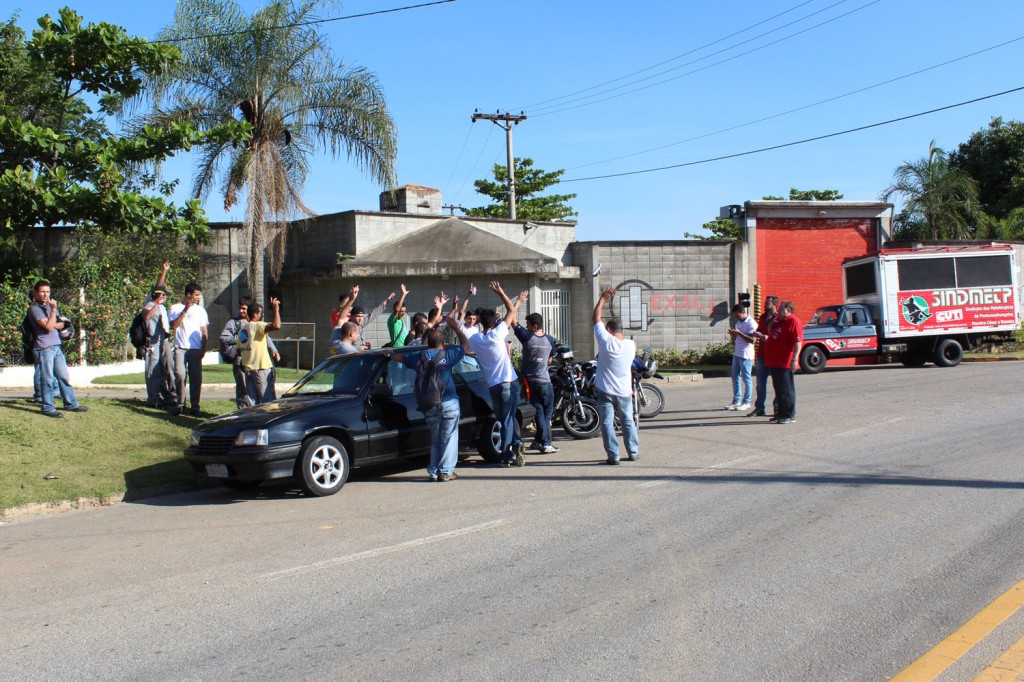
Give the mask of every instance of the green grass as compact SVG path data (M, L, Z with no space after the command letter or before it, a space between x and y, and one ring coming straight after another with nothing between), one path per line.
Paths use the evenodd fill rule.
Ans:
M82 402L90 409L86 414L65 413L65 418L58 420L41 416L38 407L23 400L0 400L0 510L33 502L56 502L84 497L104 500L122 491L129 495L173 483L194 485L199 478L184 461L183 454L191 428L204 419L145 408L141 402L133 399L88 399ZM234 400L203 402L204 418L235 410ZM59 478L53 480L43 480L50 472Z
M223 384L233 384L234 380L231 365L223 364L213 364L203 366L203 384L210 384L218 383ZM132 374L108 375L95 378L92 384L128 385L145 384L145 378L143 373L136 373ZM279 367L275 369L278 384L291 384L307 374L308 370L300 370Z

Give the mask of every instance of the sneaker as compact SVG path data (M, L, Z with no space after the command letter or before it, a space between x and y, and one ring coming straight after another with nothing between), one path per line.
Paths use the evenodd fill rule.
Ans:
M439 479L438 475L430 474L429 477L429 481L433 482L437 482Z
M201 416L201 412L199 407L197 406L193 406L189 411L190 415L194 417L199 417Z
M776 421L774 422L777 424L790 424L794 422L795 421L791 418L783 418Z
M746 415L748 417L763 417L767 414L762 410L756 409Z
M632 454L627 454L626 459L629 461L638 461L639 457L638 453L634 453Z
M745 411L750 409L750 404L748 403L745 403L738 405L736 409L738 411Z
M604 462L608 465L619 465L619 459L615 458L610 458L610 457Z
M543 452L545 447L542 443L535 441L529 445L529 449L538 451Z
M84 413L88 411L88 407L81 405L78 406L74 408L69 409L70 412Z
M47 417L54 418L62 418L65 416L61 412L55 411L50 412L43 412L42 414Z
M725 410L735 411L739 408L739 404L735 403L725 406Z
M510 466L521 467L525 466L526 462L524 452L520 451L514 454L511 462Z
M437 480L441 482L451 481L455 480L459 477L455 472L447 473L441 472Z
M559 452L561 448L551 445L546 445L540 450L541 454L553 454Z
M183 407L179 405L172 405L167 407L168 412L172 415L180 415L183 411Z

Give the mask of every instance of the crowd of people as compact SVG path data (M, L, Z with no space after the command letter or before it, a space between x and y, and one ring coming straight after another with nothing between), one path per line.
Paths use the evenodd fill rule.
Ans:
M421 405L431 431L432 445L427 474L431 481L454 481L458 444L459 403L451 370L467 354L475 356L486 379L495 416L500 428L500 463L504 466L524 466L526 448L515 417L521 389L511 358L510 333L522 344L521 372L530 386L529 399L536 413L532 449L544 454L559 452L551 437L554 397L548 369L556 353L557 340L544 331L542 315L534 312L519 321L519 310L530 294L524 289L512 300L495 280L489 287L502 300L503 312L493 307L468 308L476 289L472 284L462 302L441 292L433 298L434 308L409 315L406 306L409 290L402 283L398 300L394 291L369 312L357 304L359 285L340 295L337 306L331 312L331 353L340 354L360 353L372 349L362 332L392 304L387 323L389 356L417 371L417 390L433 381L437 395ZM195 281L186 284L181 300L167 308L171 293L165 282L170 263L165 262L141 309L145 337L138 356L144 360L147 406L201 417L202 363L208 344L209 317L202 305L202 289ZM764 311L755 322L743 304L732 307L734 325L728 332L735 345L731 364L732 400L726 410L748 411L747 417L766 417L767 380L770 376L774 392L772 423L794 423L796 396L794 378L802 342L802 327L792 303L768 295ZM626 461L639 459L639 435L633 415L632 366L637 351L634 341L625 338L622 321L615 317L603 322L604 307L616 294L614 287L603 290L592 312L597 355L596 398L607 465L621 463L616 423L620 425ZM270 320L262 304L242 297L237 315L228 320L219 337L221 359L233 367L236 406L242 408L276 400L274 362L281 360L270 334L281 328L280 300L270 297ZM31 292L32 303L25 319L36 325L32 349L35 366L34 397L44 416L62 418L54 403L59 393L68 412L86 412L76 399L61 346L61 332L71 323L59 314L48 282L39 280ZM402 353L401 347L426 346L424 353Z

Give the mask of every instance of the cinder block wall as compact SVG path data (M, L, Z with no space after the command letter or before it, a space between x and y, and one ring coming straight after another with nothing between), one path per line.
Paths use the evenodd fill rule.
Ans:
M733 265L735 244L727 241L632 241L628 242L579 242L573 245L573 258L583 272L583 278L576 288L580 295L574 302L574 345L581 356L592 356L594 351L593 334L590 317L598 295L608 286L618 290L610 306L606 306L604 320L614 315L622 317L627 337L636 341L638 347L690 349L702 349L709 343L728 340L729 310L733 292ZM583 298L589 289L592 293L589 302ZM599 264L601 271L596 277L592 274Z

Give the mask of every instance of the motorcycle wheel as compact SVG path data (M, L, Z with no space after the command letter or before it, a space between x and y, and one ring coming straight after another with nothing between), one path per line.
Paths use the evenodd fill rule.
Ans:
M567 403L561 412L562 427L571 437L582 440L595 437L600 432L600 421L598 412L595 404L586 400L581 400L576 410L571 400Z
M639 417L644 419L655 417L663 411L664 407L664 396L661 390L652 384L648 383L642 383L641 385L643 396L638 398L639 406Z

